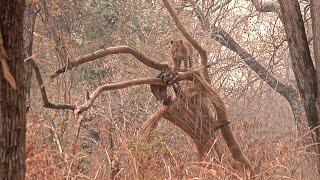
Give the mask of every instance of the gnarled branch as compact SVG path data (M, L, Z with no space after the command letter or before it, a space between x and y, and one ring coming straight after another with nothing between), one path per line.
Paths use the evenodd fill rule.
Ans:
M107 84L98 87L93 91L89 97L89 99L84 104L80 106L75 110L75 114L78 114L89 109L92 105L95 100L102 92L112 90L121 89L133 86L145 84L162 85L167 86L165 85L170 85L178 81L184 80L189 78L193 76L193 74L203 70L204 67L199 68L184 72L178 72L172 77L172 81L171 79L168 84L164 83L162 79L160 78L145 78L135 79L117 83Z
M120 46L112 47L101 49L91 53L70 60L70 61L65 67L58 69L55 73L50 76L51 78L55 78L60 74L77 66L85 63L90 62L102 57L113 54L119 54L121 53L130 54L137 58L138 60L149 67L153 68L160 71L165 69L168 65L159 63L158 62L148 58L143 54L135 49L129 46L123 45L125 46Z
M107 84L97 87L91 94L89 97L89 99L84 104L77 108L77 109L74 114L78 114L89 109L92 105L95 100L101 93L105 91L112 90L121 89L137 85L148 84L154 84L161 85L165 85L160 78L142 78L138 79L135 79L127 81L117 83Z

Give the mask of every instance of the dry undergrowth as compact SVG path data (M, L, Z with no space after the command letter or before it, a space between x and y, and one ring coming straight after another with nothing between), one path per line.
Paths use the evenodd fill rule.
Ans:
M115 138L119 147L115 150L113 156L116 161L118 171L115 178L122 179L171 179L216 179L249 179L245 171L233 166L233 162L227 149L223 147L225 154L220 163L216 157L211 157L204 162L199 162L196 155L196 148L193 144L183 132L170 123L159 123L158 129L153 132L153 140L146 144L140 136L126 137L122 136L120 132L115 132ZM54 142L50 143L33 142L27 144L27 179L110 179L111 173L111 164L109 161L111 154L110 150L106 151L106 145L100 143L94 146L93 153L84 148L72 144L68 144L64 155L60 154ZM262 137L253 137L250 139L243 139L239 136L236 136L241 142L243 148L252 162L256 171L257 179L317 179L313 169L314 165L314 155L309 154L306 146L301 143L302 139L293 136L277 143L273 143L268 141ZM259 125L244 122L231 125L237 128L237 131L246 132L254 131ZM36 132L38 128L30 128L28 134L30 139L30 132ZM41 134L34 133L32 137L40 137ZM107 134L102 134L102 136L107 136Z
M72 138L62 144L63 153L59 153L59 149L54 141L44 140L44 134L38 123L32 125L33 119L29 120L27 147L27 179L151 179L248 179L253 178L251 173L238 163L234 161L219 131L214 132L214 126L217 122L215 115L208 117L208 111L212 111L216 107L206 104L215 104L223 106L214 95L210 94L211 90L205 89L207 84L194 86L187 85L182 91L187 91L187 97L182 93L180 97L175 99L170 107L163 106L148 119L149 124L145 124L145 128L151 130L147 144L144 137L137 134L137 129L142 126L140 122L126 129L116 127L112 134L114 144L112 149L107 139L111 137L109 131L103 128L103 123L98 121L90 126L100 132L100 141L92 144L84 144L84 137L75 144ZM235 138L239 140L241 147L252 163L256 179L317 179L312 167L315 167L313 159L315 155L308 153L309 146L302 143L309 137L307 132L299 136L292 134L285 139L275 137L275 141L268 141L264 137L246 136L257 129L262 128L260 124L249 122L233 122L230 126L236 130ZM219 141L222 155L220 159L214 152L212 144L215 144ZM199 161L197 152L202 152L205 160ZM77 134L76 129L70 129L70 134ZM159 120L163 116L170 121ZM112 122L114 126L118 127L116 122ZM86 136L85 129L82 136Z

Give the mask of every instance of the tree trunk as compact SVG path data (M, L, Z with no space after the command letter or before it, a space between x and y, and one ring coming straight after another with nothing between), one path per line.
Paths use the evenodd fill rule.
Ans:
M313 43L314 57L316 65L317 74L318 80L317 78L318 88L317 94L318 96L318 100L317 104L318 112L320 112L320 102L319 98L320 94L320 86L319 88L320 82L320 1L318 0L310 0L310 8L312 20ZM320 131L319 126L316 133L317 137L317 142L320 142ZM318 171L320 175L320 159L319 157L318 164ZM317 150L318 156L320 153L320 147L318 147L318 152ZM320 124L319 120L318 122L318 126Z
M314 56L316 64L317 74L318 76L316 77L320 77L320 2L319 0L310 0L310 6L312 21L313 42ZM318 84L320 84L319 80L320 80L320 78L318 79ZM319 87L318 91L320 89ZM319 92L318 94L320 94Z
M26 128L26 112L25 97L24 74L23 38L23 18L25 1L21 0L2 0L0 4L0 32L2 35L2 39L0 35L0 55L2 65L0 69L0 179L9 180L23 180L25 177L25 162L26 154L25 150ZM10 71L16 83L16 90L12 87L4 76L4 62L7 62Z
M320 130L318 126L320 125L319 116L319 112L317 108L318 92L318 88L316 72L312 61L310 52L305 31L304 24L301 13L298 1L286 0L278 0L281 8L284 26L287 38L289 49L289 53L291 58L293 70L297 81L297 85L301 96L303 101L309 126L314 132L315 153L319 154L320 150ZM320 174L320 157L317 159L318 163L318 171Z
M24 58L26 59L32 56L33 39L33 35L35 24L37 9L35 4L27 4L24 13L24 28L23 32L24 44ZM27 105L29 108L30 104L30 96L31 84L32 72L32 68L31 64L27 62L26 65L26 71L25 78L26 84L27 90L26 88L27 98Z
M320 1L318 0L310 0L310 8L312 20L312 24L313 40L314 60L315 59L317 74L318 79L317 81L319 87L320 83ZM319 98L317 103L318 109L319 113L320 111L320 102ZM320 89L318 86L318 97L320 94Z

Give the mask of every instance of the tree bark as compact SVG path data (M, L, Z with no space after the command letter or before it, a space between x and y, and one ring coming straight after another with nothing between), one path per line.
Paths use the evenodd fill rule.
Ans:
M319 154L320 150L320 131L319 127L320 123L319 112L317 108L318 92L318 86L316 72L312 60L305 31L304 24L301 13L299 3L297 0L294 1L290 0L279 0L280 5L282 13L284 28L285 30L289 48L289 53L291 58L293 70L297 81L297 85L304 104L304 107L308 121L309 126L314 132L315 153ZM318 157L318 171L320 174L320 157Z
M316 64L317 74L318 76L316 77L320 77L320 2L319 0L310 0L310 7L312 23L313 40L313 44L314 56ZM320 84L319 80L320 80L320 78L318 79L318 84ZM318 94L320 94L319 92Z
M317 82L319 87L320 81L320 1L318 0L310 0L310 7L312 23L313 41L313 43L314 57L317 71L317 75L318 79ZM320 101L318 97L318 100L317 104L318 108L319 113L320 111ZM318 86L318 96L320 95L320 89Z
M24 58L26 59L31 57L32 55L33 39L33 35L35 24L37 9L35 4L27 4L24 13L24 28L23 32L24 44ZM27 62L25 65L26 65L26 71L25 80L27 88L26 90L27 96L27 100L28 108L30 105L30 96L31 84L32 72L32 68L31 64Z
M24 73L23 36L23 17L25 4L25 0L2 0L0 4L0 32L2 36L0 44L0 56L2 63L6 60L10 71L16 83L16 88L15 91L4 76L3 65L0 69L0 179L11 180L21 180L25 179L25 162L26 154L25 150L26 128L26 115L25 92Z
M312 23L313 40L313 44L314 56L316 66L317 74L318 79L317 80L318 89L317 93L318 97L317 103L318 113L320 112L320 99L319 101L320 89L319 87L320 83L320 1L318 0L310 0L310 7ZM320 132L319 127L317 128L318 132L316 133L317 137L317 142L319 142L320 140L320 136L319 138ZM319 157L318 164L318 171L320 175L320 159ZM320 147L318 147L318 152L317 150L318 156L320 153ZM318 123L319 124L320 124L319 120Z

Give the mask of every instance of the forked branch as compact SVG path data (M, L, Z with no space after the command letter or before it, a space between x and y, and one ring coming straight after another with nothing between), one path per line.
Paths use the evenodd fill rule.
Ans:
M31 65L35 72L36 77L40 90L43 103L43 107L47 108L56 109L66 109L75 110L76 108L76 106L71 104L56 104L49 102L46 91L41 75L39 68L36 63L33 59L34 58L31 58L27 59L27 61Z

